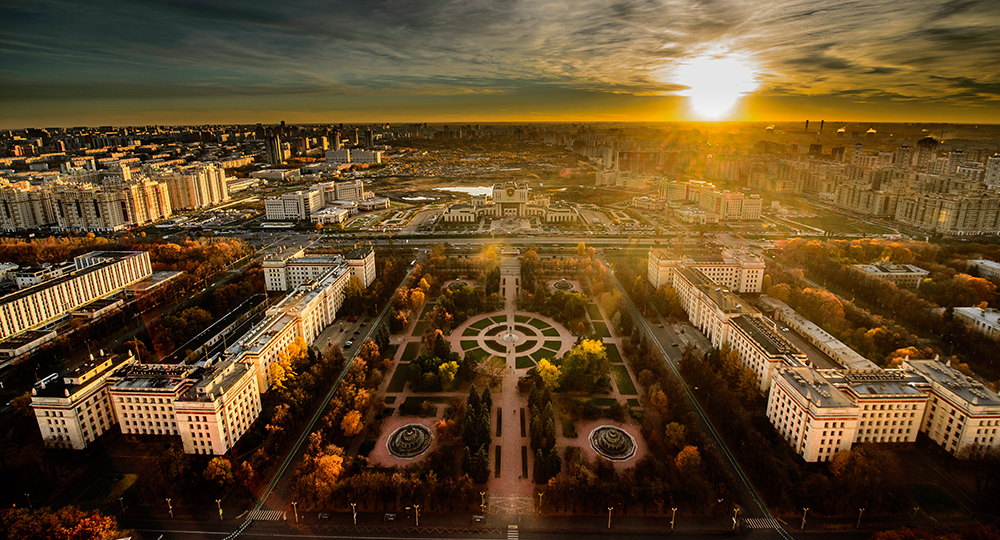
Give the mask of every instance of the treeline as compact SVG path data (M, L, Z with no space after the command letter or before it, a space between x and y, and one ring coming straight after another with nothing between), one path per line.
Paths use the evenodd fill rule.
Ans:
M489 454L492 442L492 425L491 421L493 405L492 396L488 385L484 390L481 396L477 393L476 385L472 385L466 404L465 416L463 421L462 440L463 446L461 464L462 470L473 482L482 484L487 482L489 475Z
M413 256L413 250L407 249L380 249L377 254L375 262L376 268L376 277L367 288L353 275L344 292L345 296L341 310L341 314L345 316L359 316L365 313L375 316L394 295L397 290L397 286L410 269L410 262Z
M475 371L479 361L476 357L467 353L463 358L456 352L452 351L450 342L444 337L442 332L438 329L425 336L423 346L425 352L409 363L409 379L414 390L420 392L438 392L444 390L451 390L455 385L472 380L475 376ZM405 369L400 366L396 369ZM412 411L400 411L406 413Z
M4 532L0 536L10 540L111 540L128 535L119 530L116 519L110 516L106 516L97 511L84 511L74 506L68 506L55 511L45 508L40 509L18 508L5 509L0 514L0 525Z
M964 259L952 259L955 251L928 244L912 242L906 244L857 241L809 241L794 239L784 246L779 259L786 265L805 269L814 279L822 281L843 296L851 296L852 302L843 302L826 293L805 287L792 275L772 276L773 284L766 291L781 299L785 296L808 312L803 314L826 327L841 340L882 365L889 365L901 356L895 351L906 348L929 355L956 356L956 360L995 381L1000 377L1000 368L993 353L998 345L997 341L954 319L951 308L958 306L996 306L1000 300L995 283L960 272L967 264ZM895 262L914 263L931 271L931 275L916 290L902 289L887 280L870 278L850 265L867 260L882 245L879 256ZM940 339L940 345L933 345L924 352L921 339L909 333L923 337ZM904 327L873 317L854 307L853 302Z
M558 475L562 468L562 459L555 445L556 441L555 418L551 393L545 385L540 386L534 381L528 397L530 447L534 455L532 478L536 484L547 484L550 479Z

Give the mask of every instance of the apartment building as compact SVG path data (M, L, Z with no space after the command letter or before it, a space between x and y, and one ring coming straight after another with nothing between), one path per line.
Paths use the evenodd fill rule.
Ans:
M59 229L72 230L102 232L113 232L151 223L170 217L172 210L167 185L142 178L114 185L73 184L57 186L51 195Z
M311 189L313 190L300 190L284 194L280 197L268 198L265 201L266 220L273 220L284 221L291 220L296 221L309 220L313 214L321 209L324 205L323 194L321 190Z
M15 292L0 298L0 340L54 320L85 304L117 292L152 275L151 263L147 251L132 252L92 252L75 258L77 269L67 274Z
M46 189L37 186L33 186L26 181L0 186L0 229L10 231L39 228L56 224L57 220L52 201L51 193Z
M223 203L229 199L228 187L224 169L219 165L204 163L194 165L169 169L158 170L152 173L152 178L166 185L172 209L199 209Z

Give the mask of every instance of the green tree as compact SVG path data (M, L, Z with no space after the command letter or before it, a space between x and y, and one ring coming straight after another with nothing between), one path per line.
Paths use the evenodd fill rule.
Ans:
M204 475L205 480L211 484L215 485L220 490L228 487L233 482L233 476L231 464L228 459L221 457L215 457L210 460L208 465L205 470Z
M568 390L580 390L589 391L594 389L599 381L607 375L609 367L609 363L605 346L599 340L584 339L563 357L561 366L562 374L561 387Z

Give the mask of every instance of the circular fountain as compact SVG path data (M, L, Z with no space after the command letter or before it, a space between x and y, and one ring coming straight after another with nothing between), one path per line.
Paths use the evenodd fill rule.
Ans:
M411 459L420 455L427 451L430 447L433 436L428 428L419 424L409 424L398 429L390 436L387 442L387 447L391 455L398 458L407 459Z
M617 427L611 426L599 426L592 431L589 437L590 445L598 454L607 459L614 461L626 461L630 459L635 455L636 449L636 444L634 438L627 432Z
M571 283L566 280L566 279L562 279L556 282L552 285L555 289L563 291L568 291L573 289L576 287Z

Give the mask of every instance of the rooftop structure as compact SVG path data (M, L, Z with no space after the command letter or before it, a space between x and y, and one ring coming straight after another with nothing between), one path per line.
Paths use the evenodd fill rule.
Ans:
M954 312L955 318L972 327L979 332L989 337L996 339L1000 339L1000 311L995 308L961 307L955 307Z
M902 288L918 288L920 284L929 274L929 272L915 266L906 264L895 264L885 261L877 263L853 265L853 267L865 273L870 277L878 277L889 281Z

